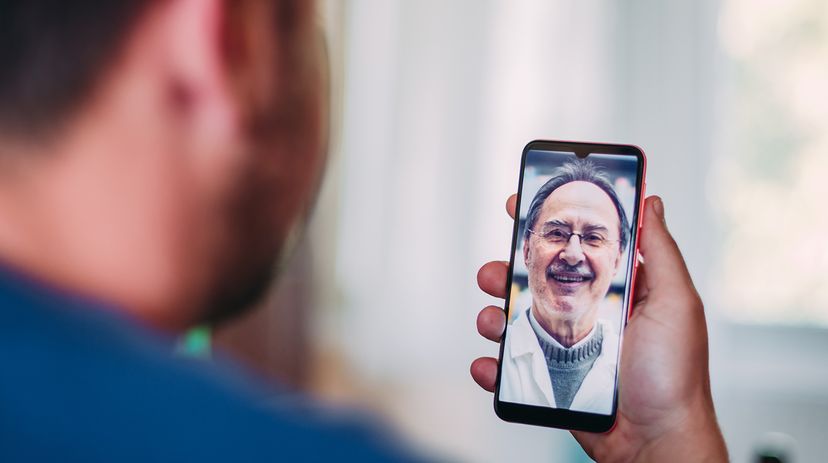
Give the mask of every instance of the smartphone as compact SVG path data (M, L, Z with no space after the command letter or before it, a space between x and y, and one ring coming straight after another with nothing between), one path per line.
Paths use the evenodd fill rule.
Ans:
M615 423L618 400L618 367L621 355L623 332L630 313L638 259L638 240L645 187L646 159L642 150L633 145L537 140L526 144L522 156L505 304L507 322L500 353L494 405L496 414L505 421L592 432L608 432Z

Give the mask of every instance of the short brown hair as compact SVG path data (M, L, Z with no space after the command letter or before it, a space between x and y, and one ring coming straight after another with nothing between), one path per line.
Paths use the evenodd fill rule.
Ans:
M29 137L45 135L62 125L68 117L84 103L123 47L127 36L141 17L157 0L3 0L0 4L0 134ZM294 67L296 43L306 31L313 8L312 0L249 0L245 1L229 1L231 34L243 34L244 27L233 26L234 19L249 19L249 15L237 14L256 6L272 13L276 35L273 40L283 51L278 66L279 72L290 72ZM280 82L291 82L289 77Z

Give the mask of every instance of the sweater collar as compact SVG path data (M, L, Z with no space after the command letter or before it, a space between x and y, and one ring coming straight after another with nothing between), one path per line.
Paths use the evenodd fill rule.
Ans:
M603 331L597 328L597 322L592 328L588 334L584 338L574 345L568 348L563 346L541 327L529 308L527 312L530 324L537 338L543 353L548 363L553 363L567 368L576 366L583 363L592 361L600 354L603 341Z

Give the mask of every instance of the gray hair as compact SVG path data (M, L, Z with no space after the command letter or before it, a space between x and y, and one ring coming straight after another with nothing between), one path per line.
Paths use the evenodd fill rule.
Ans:
M528 209L524 234L524 239L529 240L530 231L535 225L545 200L558 188L566 184L577 181L589 182L597 186L608 195L615 207L619 220L620 250L625 248L630 237L630 226L624 209L608 177L601 167L589 160L580 159L567 162L556 169L553 175L536 193Z

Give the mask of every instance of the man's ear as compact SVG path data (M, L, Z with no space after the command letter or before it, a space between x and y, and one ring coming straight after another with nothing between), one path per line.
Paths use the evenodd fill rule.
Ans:
M620 268L622 259L623 251L619 250L615 257L615 260L613 268L614 268L613 272L613 276L615 276L619 270Z
M240 108L233 90L232 80L226 60L224 42L228 17L227 4L221 0L172 0L159 6L159 15L162 31L163 42L160 46L163 54L164 78L168 87L167 102L176 114L177 130L183 131L184 143L199 149L224 146L238 135Z
M524 260L528 267L529 259L529 237L525 237L523 243L523 250Z

